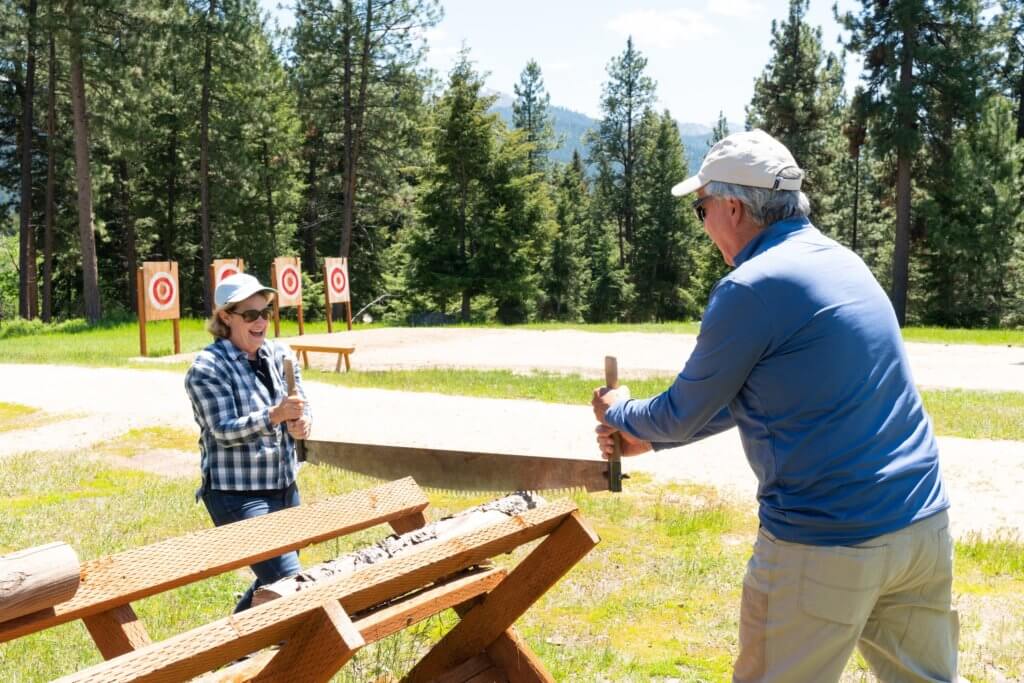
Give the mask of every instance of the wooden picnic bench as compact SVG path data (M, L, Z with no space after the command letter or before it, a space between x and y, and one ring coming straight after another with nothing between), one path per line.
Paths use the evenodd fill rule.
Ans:
M338 355L334 372L339 372L343 361L347 372L351 368L349 356L355 351L355 347L351 340L351 336L343 332L335 333L308 335L301 335L284 339L284 343L288 344L297 355L301 355L305 369L309 369L308 352L334 353Z
M169 540L82 563L80 588L73 598L50 608L0 624L0 642L81 618L106 661L59 680L64 681L181 681L205 674L204 681L327 681L362 647L451 607L462 618L407 674L406 681L552 681L551 676L511 625L599 541L570 501L546 504L506 519L447 538L288 595L153 644L130 602L328 539L387 522L399 534L425 526L427 498L412 479L407 479ZM488 566L491 558L546 536L510 573ZM254 652L258 654L240 663L231 663Z

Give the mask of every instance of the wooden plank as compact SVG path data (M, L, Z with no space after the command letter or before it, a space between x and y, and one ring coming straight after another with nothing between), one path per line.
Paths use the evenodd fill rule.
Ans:
M320 583L303 592L264 604L173 637L151 646L60 679L64 681L87 681L99 683L120 683L126 681L180 681L211 670L264 647L290 638L304 618L331 599L339 600L346 613L353 614L399 596L548 534L570 517L576 508L569 500L529 510L523 514L370 566L356 573Z
M255 680L259 683L270 683L287 680L296 683L326 683L360 649L365 645L365 641L348 616L335 600L329 600L320 608L309 615L292 636Z
M101 613L84 617L83 621L103 657L108 660L148 645L152 642L145 628L130 605L123 605Z
M466 679L463 683L508 683L508 680L503 671L496 667L492 667L470 678Z
M459 662L485 649L568 571L577 562L590 551L599 540L598 535L574 512L520 563L503 582L467 613L461 620L414 668L407 677L409 683L430 681Z
M364 640L369 645L438 613L492 590L506 575L506 571L499 569L474 570L420 591L377 610L360 615L353 622ZM256 677L277 652L269 651L260 653L244 661L197 679L194 683L239 683Z
M47 610L28 615L0 624L0 642L93 614L186 584L273 557L319 542L421 512L429 505L425 495L410 477L390 483L247 520L202 531L83 563L79 590L72 599Z
M434 683L464 683L467 679L493 667L493 663L485 653L480 654L467 660L445 672L436 678Z
M528 645L519 635L513 627L509 627L505 632L499 635L487 649L488 654L497 667L503 670L510 683L553 683L555 679Z
M47 608L70 599L75 593L79 585L80 565L77 555L72 547L62 542L56 542L17 551L0 557L0 622L8 620Z
M393 520L389 524L396 534L403 534L424 527L428 522L426 515L422 511L407 517Z

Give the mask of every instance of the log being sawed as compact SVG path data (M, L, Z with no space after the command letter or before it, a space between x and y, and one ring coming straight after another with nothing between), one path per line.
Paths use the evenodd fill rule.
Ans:
M520 514L544 504L544 499L536 494L520 492L483 504L401 535L393 534L371 546L311 567L296 575L259 588L254 594L252 604L256 606L277 598L292 594L314 585L317 581L351 574L364 567L409 551L422 548Z

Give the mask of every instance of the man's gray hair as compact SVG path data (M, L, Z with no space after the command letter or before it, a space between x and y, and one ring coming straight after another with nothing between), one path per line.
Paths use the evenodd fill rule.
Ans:
M810 204L806 195L800 190L773 190L715 181L710 181L703 189L707 195L737 199L744 205L751 218L759 225L766 226L785 219L797 217L806 217L810 215ZM788 176L787 171L783 171L782 176Z

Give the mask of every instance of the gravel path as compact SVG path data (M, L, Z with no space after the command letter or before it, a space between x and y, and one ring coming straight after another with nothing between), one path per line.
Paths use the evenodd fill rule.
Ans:
M601 377L604 355L617 355L622 378L676 374L692 351L695 341L694 335L628 332L600 333L566 330L545 331L468 328L382 328L345 333L357 347L352 359L354 369L373 369L451 367L527 371L533 369ZM916 382L923 387L1024 391L1024 346L1013 347L908 343L907 348ZM309 357L315 367L333 371L336 355L313 354Z
M553 405L532 401L485 399L339 387L307 382L315 417L314 438L343 438L347 440L595 458L592 433L593 419L588 406ZM0 457L28 451L81 451L137 427L158 424L196 430L179 373L58 366L0 365L0 401L36 406L54 414L75 416L39 428L6 432L0 440ZM637 367L658 374L672 371L659 356L685 357L693 338L656 334L468 330L453 331L385 329L362 333L384 348L372 348L364 335L354 360L358 367L420 366L426 353L434 353L436 365L584 370L601 366L604 353L618 353L623 376L637 376ZM1024 536L1024 443L940 438L943 469L954 507L951 514L957 535L975 532L991 535L1006 530ZM659 479L711 484L753 506L754 481L734 430L686 447L626 460L624 470L649 472ZM910 349L918 379L932 386L968 386L973 388L1020 389L1024 381L1008 386L1005 375L1021 371L1024 350L1013 348L942 346L921 353L917 344ZM196 454L142 454L135 465L164 474L197 475ZM385 355L395 359L392 366L383 365ZM333 359L323 355L324 363L333 369ZM933 362L937 353L949 362ZM563 359L576 365L558 366ZM969 371L972 356L977 367Z

